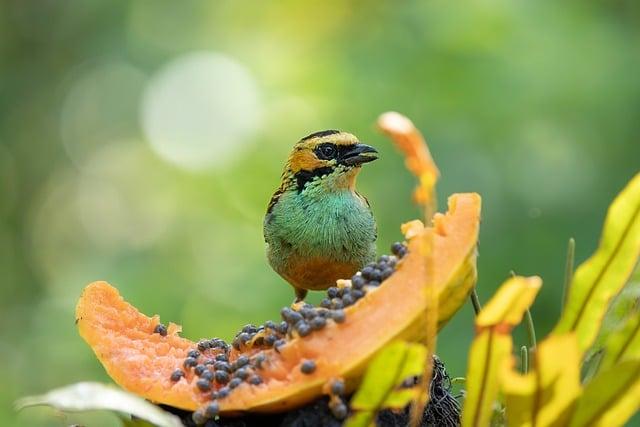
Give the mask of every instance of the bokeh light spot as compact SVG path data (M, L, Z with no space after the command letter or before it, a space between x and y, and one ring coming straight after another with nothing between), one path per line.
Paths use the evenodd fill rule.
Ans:
M143 129L153 150L164 159L186 169L195 170L220 168L238 157L255 139L255 132L259 129L262 113L257 84L245 67L227 56L207 51L183 56L168 64L153 77L144 94L141 115Z
M140 96L144 88L145 77L142 72L128 64L116 62L90 67L85 65L80 72L69 77L75 82L70 88L63 103L60 122L61 135L68 156L73 160L77 167L82 168L84 163L96 150L114 140L135 137L140 133L136 119Z

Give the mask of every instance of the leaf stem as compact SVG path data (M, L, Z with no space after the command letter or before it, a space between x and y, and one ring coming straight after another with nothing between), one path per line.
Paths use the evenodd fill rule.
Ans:
M529 339L529 347L533 351L535 351L537 346L535 328L531 313L529 309L527 309L525 313L526 322L527 326L527 330Z
M522 345L520 350L521 362L521 373L525 376L528 372L529 367L528 364L528 350L527 346Z
M475 286L472 290L470 297L476 317L482 309L481 305Z
M562 310L566 305L569 293L570 287L574 272L575 250L575 238L570 238L568 242L567 249L565 270L565 274L563 286L562 303Z

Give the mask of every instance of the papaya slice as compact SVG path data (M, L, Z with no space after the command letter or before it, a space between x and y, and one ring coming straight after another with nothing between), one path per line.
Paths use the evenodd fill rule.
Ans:
M196 410L213 401L215 413L230 414L245 412L278 412L304 404L320 396L334 378L345 378L347 391L356 388L370 358L384 346L395 339L418 340L422 338L421 321L426 305L425 278L426 264L422 249L423 239L428 232L433 239L433 285L437 287L440 308L439 325L443 325L464 302L476 281L476 246L479 229L481 198L475 193L455 194L449 198L449 212L435 215L432 228L418 223L408 227L407 246L396 246L393 250L397 256L381 256L378 267L368 266L350 280L339 281L337 287L329 289L321 307L302 306L283 309L283 324L246 328L237 336L232 347L218 339L196 343L181 337L179 325L171 324L166 328L160 324L157 316L147 317L123 299L115 288L104 282L94 282L85 288L77 305L76 319L80 334L93 350L113 380L123 388L152 401L187 410Z

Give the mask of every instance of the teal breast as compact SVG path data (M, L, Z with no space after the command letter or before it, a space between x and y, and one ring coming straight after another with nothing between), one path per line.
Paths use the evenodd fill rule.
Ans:
M292 189L284 192L265 218L264 229L268 259L274 270L295 286L307 289L324 289L340 278L348 278L367 263L374 260L376 253L375 241L377 236L375 220L365 199L349 189L327 192L320 188L309 188L302 192Z

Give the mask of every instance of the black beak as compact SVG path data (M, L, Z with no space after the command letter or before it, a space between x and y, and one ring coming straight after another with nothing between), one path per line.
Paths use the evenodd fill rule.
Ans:
M359 143L351 147L340 156L339 164L340 163L347 166L357 166L369 162L376 160L378 158L377 151L374 147L364 144Z

